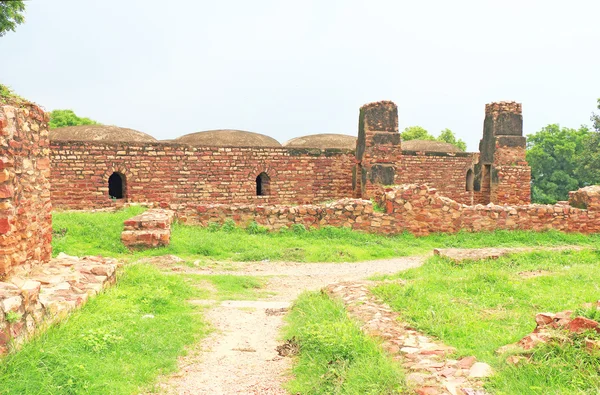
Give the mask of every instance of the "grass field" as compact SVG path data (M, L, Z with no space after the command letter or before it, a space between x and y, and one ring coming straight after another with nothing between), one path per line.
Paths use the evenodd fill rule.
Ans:
M185 346L190 345L206 334L207 328L198 312L198 308L185 301L197 295L198 290L179 276L161 274L156 268L144 265L133 265L126 268L115 286L91 300L80 310L74 313L67 319L24 345L20 351L9 355L0 361L0 394L119 394L138 393L152 383L159 374L175 370L178 356L183 354Z
M72 255L99 255L117 257L127 260L148 256L171 254L187 259L246 261L274 260L304 262L350 262L423 254L437 247L450 247L473 248L480 247L558 245L565 244L592 245L600 243L600 236L585 236L577 234L564 234L557 232L544 232L504 231L481 233L438 234L418 238L408 234L393 236L366 234L338 228L328 228L306 231L300 226L288 231L267 233L256 227L245 230L233 226L211 227L206 228L173 224L171 246L139 252L129 252L120 241L123 221L143 211L142 207L131 207L114 213L106 212L89 213L73 212L57 212L53 214L54 228L53 249L55 255L62 252Z
M321 293L313 292L300 295L287 318L287 325L284 329L284 337L297 342L300 351L293 369L294 378L286 385L291 394L315 395L322 394L399 394L404 391L404 378L399 366L388 358L376 341L363 334L358 325L349 319L342 304Z
M515 368L505 362L506 356L498 356L495 350L504 345L516 342L535 328L534 315L539 312L554 312L577 309L584 303L600 300L600 253L597 249L577 252L551 252L516 255L499 259L457 264L438 258L432 258L423 266L391 277L407 280L405 285L387 283L374 288L374 292L402 314L402 318L424 332L434 335L457 349L458 356L474 355L480 360L490 363L497 371L487 386L494 394L588 394L600 392L600 354L591 354L582 350L582 339L561 346L549 345L536 349L530 361Z

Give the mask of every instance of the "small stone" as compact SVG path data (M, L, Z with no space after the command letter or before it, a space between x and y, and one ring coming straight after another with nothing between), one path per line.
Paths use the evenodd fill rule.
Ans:
M517 355L511 355L513 356L509 356L506 360L507 363L511 365L515 365L515 366L527 360L525 357Z
M600 349L600 340L597 340L585 339L585 345L587 350L590 351L599 351Z
M147 314L145 315L144 315L140 318L145 319L152 319L156 317L152 314Z
M420 350L419 348L413 347L404 347L400 348L400 351L404 353L410 354L414 354L419 352Z
M413 373L415 372L408 374L406 377L406 381L409 386L419 386L424 384L426 379L428 376L424 374L420 373Z
M583 317L577 317L572 320L569 324L567 328L570 332L581 333L587 330L594 329L599 332L600 332L599 328L600 324L593 320Z
M430 386L424 386L426 387L422 387L415 389L415 393L419 395L438 395L442 393L439 388L434 387Z
M555 315L556 314L548 313L538 313L535 318L538 327L544 327L550 324L554 323Z
M474 356L467 356L469 357L465 357L458 361L457 366L462 369L470 369L477 360Z
M486 363L481 362L477 362L475 363L474 363L470 370L469 375L470 378L482 378L491 376L493 373L491 366Z

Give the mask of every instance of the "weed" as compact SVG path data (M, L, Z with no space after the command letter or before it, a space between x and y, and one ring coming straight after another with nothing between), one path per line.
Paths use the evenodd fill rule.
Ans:
M207 228L208 231L211 232L216 232L220 230L221 228L221 224L217 222L209 222Z
M371 200L373 209L374 212L385 213L385 209L376 201L372 198Z
M253 221L248 224L246 231L250 234L265 234L269 231L264 227L259 225L256 221Z
M291 228L292 233L299 234L303 234L307 232L307 230L304 224L296 223L292 225Z
M12 311L8 311L10 312L6 313L5 318L8 323L13 324L20 321L22 317L22 314L18 312Z
M225 220L221 228L224 232L228 232L229 233L233 232L236 228L236 224L235 223L232 219L229 218Z

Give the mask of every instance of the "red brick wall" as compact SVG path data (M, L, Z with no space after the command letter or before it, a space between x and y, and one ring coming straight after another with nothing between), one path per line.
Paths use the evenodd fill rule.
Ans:
M25 104L18 107L6 105L0 107L0 277L5 276L18 266L47 262L51 256L51 211L49 177L50 171L48 131L46 114L37 106Z
M398 184L406 184L410 183L421 184L426 184L438 190L441 195L445 196L464 204L474 204L473 197L473 191L467 191L466 184L466 179L468 170L472 170L474 165L477 161L477 154L460 152L458 153L446 153L403 151L403 155L399 168L399 180Z
M351 194L354 156L352 151L333 150L272 148L192 147L187 145L168 143L136 143L60 142L51 142L52 170L51 183L53 204L57 207L79 209L110 206L116 204L108 197L108 179L113 172L123 173L126 179L126 200L131 202L174 203L194 202L275 204L280 203L309 203L341 198ZM265 171L270 178L270 196L256 196L256 176Z
M227 219L231 219L241 226L246 226L252 221L273 230L289 227L295 224L303 224L308 227L319 227L328 226L345 227L372 233L394 234L408 231L419 236L437 232L455 233L462 230L472 232L502 230L528 230L539 231L552 229L565 232L600 233L600 186L588 187L573 194L572 200L588 206L587 210L563 204L551 205L528 204L515 206L483 205L468 206L439 195L437 191L424 185L409 184L386 189L379 204L385 208L385 213L374 212L372 201L348 198L323 205L279 206L235 205L214 204L210 205L191 205L179 207L176 214L180 221L192 224L207 225L211 222L223 223Z

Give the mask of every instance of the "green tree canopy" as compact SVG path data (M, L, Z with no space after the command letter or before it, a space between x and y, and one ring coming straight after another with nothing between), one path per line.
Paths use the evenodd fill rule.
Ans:
M12 0L10 1L0 1L0 37L5 35L9 31L15 31L16 26L24 22L24 18L23 14L25 10L25 2L21 0Z
M427 130L420 126L412 126L405 128L401 134L402 140L424 140L437 141L449 143L454 145L462 151L466 151L466 144L462 139L457 139L454 133L449 129L444 129L437 138L430 134Z
M78 116L71 110L55 110L50 113L50 117L49 126L51 129L68 126L88 125L93 124L99 124L97 122L88 118L83 118Z
M446 128L440 134L437 138L436 140L452 144L459 148L462 151L466 151L467 147L466 143L461 139L457 139L455 135L451 130Z
M578 129L562 128L557 124L550 124L538 132L532 135L528 135L527 161L531 167L532 183L532 201L539 203L554 203L559 200L567 200L569 191L577 190L585 184L585 180L579 177L581 161L586 145L591 133L587 127L583 126Z
M589 138L586 142L578 173L579 177L583 180L585 185L600 185L600 114L593 114L591 118L594 130L590 134ZM600 111L600 99L598 99L597 106Z
M427 130L420 126L412 126L405 128L400 137L404 140L435 140L435 137L428 132Z

